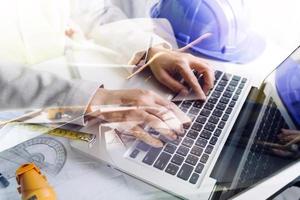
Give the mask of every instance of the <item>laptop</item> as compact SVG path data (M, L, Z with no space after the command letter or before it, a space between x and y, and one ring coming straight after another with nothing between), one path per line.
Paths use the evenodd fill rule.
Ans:
M180 109L194 120L189 127L185 127L185 135L174 141L165 141L164 148L154 148L139 140L133 140L125 144L113 131L106 130L105 126L100 126L100 132L97 136L96 142L92 145L77 141L72 141L71 146L76 150L87 155L105 162L114 168L172 194L187 199L224 199L235 198L274 176L291 166L299 162L299 149L285 149L284 143L278 136L282 129L298 130L300 123L299 116L293 107L297 108L299 97L290 90L294 88L285 82L291 80L291 69L300 68L300 47L290 54L276 69L266 77L260 87L254 87L251 78L216 70L214 87L210 92L206 101L192 100L182 100L176 102ZM128 84L151 87L150 81L143 85L143 74ZM151 88L161 94L166 93L156 85ZM156 130L148 130L155 137L162 137ZM202 82L202 75L195 74L198 78L200 85ZM168 93L167 97L171 100L175 96ZM273 149L280 148L280 153ZM123 88L128 88L125 83Z

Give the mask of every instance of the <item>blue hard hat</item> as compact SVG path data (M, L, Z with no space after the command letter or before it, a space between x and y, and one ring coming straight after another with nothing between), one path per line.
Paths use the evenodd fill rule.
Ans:
M279 96L287 109L296 123L299 128L300 126L300 72L300 60L296 61L291 57L284 61L276 71L276 75L275 78L276 86Z
M161 0L151 8L151 17L156 18L165 18L169 20L173 28L177 42L180 47L184 46L195 40L205 33L213 33L210 37L192 47L192 50L196 52L207 56L213 58L221 60L242 63L248 62L254 59L260 55L264 49L264 41L259 37L249 30L247 22L247 16L244 8L243 1L231 0Z

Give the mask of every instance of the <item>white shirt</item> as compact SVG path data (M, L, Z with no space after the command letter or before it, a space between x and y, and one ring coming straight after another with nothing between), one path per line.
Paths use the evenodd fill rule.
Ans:
M87 53L88 49L90 54L96 55L98 62L103 63L126 64L136 52L144 50L148 47L150 37L154 38L153 45L166 42L168 38L175 44L171 27L166 21L157 20L163 22L164 27L156 26L157 21L153 24L153 20L147 19L137 19L133 20L115 21L126 18L125 14L119 9L113 6L106 0L89 1L79 0L16 0L6 1L2 0L0 10L0 21L1 29L5 31L0 32L0 60L16 62L29 65L43 62L53 58L65 55L66 48L70 49L77 54L81 52ZM64 35L68 25L71 25L76 31L71 40ZM157 32L165 37L164 39L153 34ZM105 23L116 21L114 23L104 24Z

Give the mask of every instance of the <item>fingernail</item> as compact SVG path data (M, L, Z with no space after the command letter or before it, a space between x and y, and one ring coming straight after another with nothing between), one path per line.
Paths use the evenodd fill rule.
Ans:
M160 141L155 141L157 142L153 143L152 147L153 146L157 148L161 148L165 145Z
M205 101L206 100L206 96L200 95L199 100Z
M184 129L182 125L179 130L179 133L182 133L180 134L184 133Z
M188 93L189 93L187 89L182 89L180 92L180 94L184 95L188 95Z
M177 134L172 133L174 134L172 134L172 139L176 140L178 138Z

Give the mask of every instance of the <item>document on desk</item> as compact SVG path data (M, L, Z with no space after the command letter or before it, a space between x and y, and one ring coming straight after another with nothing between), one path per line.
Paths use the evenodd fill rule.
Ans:
M23 128L14 124L10 124L10 123L0 129L0 152L1 152L8 149L13 147L21 143L36 137L43 134L43 133L26 129Z
M135 179L109 167L104 163L85 156L73 150L70 145L68 140L64 138L60 138L44 135L31 139L5 151L0 153L0 172L7 178L10 184L7 188L0 188L0 200L20 199L17 189L17 185L15 177L15 171L19 166L25 162L34 162L46 176L49 182L56 192L58 199L70 199L74 200L91 199L99 200L102 199L109 199L113 200L122 199L142 200L159 199L174 199L174 197L145 183Z
M105 164L72 150L68 139L44 135L40 132L35 132L30 129L26 129L16 126L12 123L4 126L0 131L0 171L8 180L10 184L7 188L0 188L0 199L7 200L20 198L16 188L18 188L15 177L15 172L18 167L24 163L33 162L38 166L47 177L50 183L54 188L59 199L71 199L75 200L90 199L120 199L125 196L132 200L156 199L161 197L165 199L173 199L174 197L147 184L135 179L109 167ZM80 193L74 193L74 189L80 188ZM89 131L87 127L85 131Z

